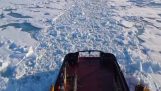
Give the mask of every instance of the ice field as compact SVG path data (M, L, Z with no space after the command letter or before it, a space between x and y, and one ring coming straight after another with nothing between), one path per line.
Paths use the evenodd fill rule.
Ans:
M129 87L130 91L134 91L134 87L139 82L143 83L153 91L161 91L161 21L161 0L0 0L0 91L49 91L51 84L55 81L62 62L65 55L70 52L74 52L82 50L87 50L94 49L112 53L117 57L117 60L124 74Z

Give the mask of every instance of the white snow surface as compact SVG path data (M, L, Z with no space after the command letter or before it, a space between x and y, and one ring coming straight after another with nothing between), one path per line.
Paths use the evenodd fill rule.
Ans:
M64 57L67 53L71 52L75 52L81 50L87 50L94 49L112 53L117 57L117 60L124 74L129 87L130 91L134 91L135 85L140 82L144 84L152 90L150 91L161 91L161 41L161 0L0 0L0 91L49 91L51 84L55 82L57 75L62 63Z

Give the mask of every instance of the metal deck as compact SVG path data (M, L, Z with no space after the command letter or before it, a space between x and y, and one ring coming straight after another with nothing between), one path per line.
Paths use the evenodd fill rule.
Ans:
M102 67L102 64L101 66L99 58L93 58L87 57L89 58L79 58L78 64L78 68L77 66L76 71L78 76L77 85L77 91L114 91L114 73L112 67Z
M79 52L75 52L77 53L70 53L65 56L64 61L61 67L59 74L57 78L56 83L51 86L51 90L49 91L129 91L126 81L120 68L117 62L116 57L112 54L108 53L100 52L100 54L97 58L97 56L91 56L91 55L86 57L86 54L84 58L84 56L79 56ZM85 52L83 51L82 51L80 52Z

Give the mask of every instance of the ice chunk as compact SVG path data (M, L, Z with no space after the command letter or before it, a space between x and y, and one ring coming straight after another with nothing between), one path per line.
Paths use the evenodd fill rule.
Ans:
M143 72L142 62L140 60L139 64L140 68L140 72Z
M124 26L125 28L129 28L133 27L134 24L131 22L123 20L121 20L120 23L120 25Z
M15 77L17 79L19 79L24 76L25 72L25 68L23 66L19 66L18 68L17 66Z
M33 52L33 47L31 46L26 54L21 60L22 61L20 61L15 65L17 66L26 58L33 56L34 50Z
M4 42L2 41L0 41L0 46L1 48L4 44Z
M34 52L32 47L30 47L27 54L26 53L26 57L27 57L31 56Z
M8 67L9 63L7 62L3 62L1 59L0 61L0 72L4 70Z
M148 68L148 73L153 73L153 70L151 66Z

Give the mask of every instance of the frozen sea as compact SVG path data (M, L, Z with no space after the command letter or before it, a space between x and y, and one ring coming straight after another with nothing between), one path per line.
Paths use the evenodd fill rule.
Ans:
M0 91L49 91L51 84L55 82L57 75L63 61L65 55L70 52L74 52L82 50L101 50L105 52L109 52L114 54L117 58L117 60L123 72L129 87L130 91L134 91L134 87L139 81L151 89L151 91L161 91L161 21L161 0L0 0Z

